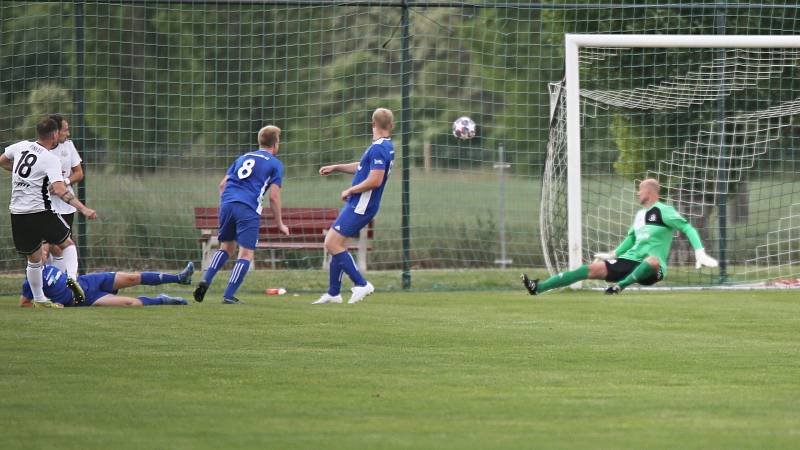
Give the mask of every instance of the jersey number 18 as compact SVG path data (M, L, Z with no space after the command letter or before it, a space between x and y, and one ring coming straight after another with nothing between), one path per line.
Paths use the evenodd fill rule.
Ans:
M30 174L33 166L36 162L38 158L37 155L28 151L22 151L20 159L19 157L19 162L15 170L16 174L23 178L27 178Z

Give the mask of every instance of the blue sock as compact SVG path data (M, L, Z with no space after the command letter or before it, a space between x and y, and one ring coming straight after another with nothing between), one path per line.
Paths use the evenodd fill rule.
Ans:
M138 298L143 304L143 306L163 305L163 299L157 297L153 298L142 296L138 297Z
M235 264L233 269L227 286L224 293L224 298L233 298L235 293L241 285L250 266L250 261L245 259L238 259Z
M359 272L351 255L346 251L333 255L332 260L336 261L341 269L346 273L356 286L365 286L367 282Z
M213 256L210 264L205 273L203 277L203 281L208 285L210 285L213 279L216 274L224 265L227 261L229 257L228 253L221 250L217 250Z
M329 285L328 294L332 296L336 296L340 294L343 271L339 263L336 258L332 257L331 260L329 270Z
M168 283L177 283L179 279L177 275L161 273L157 272L141 272L141 285L158 285Z

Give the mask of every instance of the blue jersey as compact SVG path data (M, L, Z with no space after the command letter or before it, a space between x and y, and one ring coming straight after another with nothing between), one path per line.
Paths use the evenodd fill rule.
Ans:
M283 164L273 155L265 150L259 149L240 156L227 171L228 178L221 196L221 204L238 202L249 206L255 210L258 215L262 212L262 196L272 184L282 186Z
M71 304L73 297L73 293L67 286L67 276L55 267L46 264L43 269L43 290L46 297L54 302L64 304ZM21 294L26 298L33 299L33 295L27 278L23 283Z
M380 186L374 189L360 193L351 195L348 200L349 205L352 206L355 213L363 215L374 215L378 211L383 191L388 179L393 164L394 154L393 145L390 138L380 138L372 143L362 156L352 181L353 186L358 184L366 180L371 170L385 170L383 181Z

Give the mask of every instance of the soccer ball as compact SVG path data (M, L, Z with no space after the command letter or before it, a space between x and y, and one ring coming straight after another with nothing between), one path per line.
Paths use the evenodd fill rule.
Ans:
M470 139L474 137L476 133L476 125L473 120L466 116L462 116L455 120L452 127L452 132L455 137L462 140L466 140Z

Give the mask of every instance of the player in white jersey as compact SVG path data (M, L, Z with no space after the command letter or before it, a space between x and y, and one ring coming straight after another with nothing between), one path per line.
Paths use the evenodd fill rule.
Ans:
M95 211L87 207L66 189L61 172L59 160L50 152L58 144L58 124L47 116L38 122L36 127L38 139L34 142L21 141L6 148L4 153L0 156L0 167L12 172L12 192L9 207L11 214L12 234L16 250L27 257L26 275L32 291L34 307L61 307L46 298L43 292L42 277L42 241L57 245L63 249L74 247L74 243L70 238L70 230L61 217L52 211L51 193L56 195L66 202L74 206L89 219L94 219L98 216Z
M58 114L52 114L48 117L56 121L59 127L58 145L51 151L59 159L64 183L69 191L75 194L72 186L83 180L84 176L81 164L82 160L73 142L69 140L70 130L68 121L62 116ZM56 246L51 247L46 242L43 246L43 257L47 264L51 264L74 279L77 277L78 265L77 249L73 247L77 251L68 250L65 256L60 247ZM61 216L72 230L76 208L62 200L57 195L51 198L53 211ZM73 242L75 237L73 232L72 236Z

